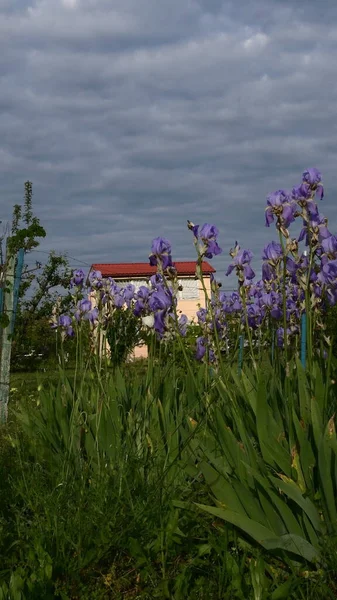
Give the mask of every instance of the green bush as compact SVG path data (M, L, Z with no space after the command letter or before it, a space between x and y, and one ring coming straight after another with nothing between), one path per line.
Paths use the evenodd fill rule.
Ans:
M125 361L136 345L140 343L142 339L142 334L139 319L129 310L117 310L114 314L113 323L109 328L107 332L107 338L111 351L111 361L114 366L120 366Z

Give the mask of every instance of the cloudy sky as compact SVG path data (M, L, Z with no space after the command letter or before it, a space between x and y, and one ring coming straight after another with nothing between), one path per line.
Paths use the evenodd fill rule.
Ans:
M68 252L72 265L96 262L128 262L147 261L152 238L162 234L172 242L174 260L191 260L195 257L191 234L186 227L186 221L216 223L220 231L219 242L225 252L212 261L221 280L229 262L228 251L235 241L253 250L257 267L264 243L276 237L276 231L264 227L265 195L281 187L289 188L300 182L303 170L314 165L322 171L326 194L322 210L335 233L337 229L336 199L337 134L337 0L91 0L0 0L0 220L10 220L12 205L22 200L25 179L33 182L35 212L48 233L39 250L45 253L50 249ZM47 257L42 252L31 257L36 261Z

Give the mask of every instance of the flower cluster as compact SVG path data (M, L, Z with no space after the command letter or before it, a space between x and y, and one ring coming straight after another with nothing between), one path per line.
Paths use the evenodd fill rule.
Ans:
M133 314L141 319L144 331L154 331L158 339L170 340L176 333L186 336L188 320L186 316L177 314L177 292L179 288L177 277L177 272L172 262L170 242L164 238L159 237L153 240L149 261L151 266L157 265L158 272L149 279L147 286L143 285L137 290L131 282L121 286L111 277L104 277L100 271L93 270L89 273L86 286L84 273L81 269L74 271L71 279L70 286L73 296L73 309L70 314L56 315L56 306L51 321L52 327L60 330L63 338L75 335L76 328L80 326L82 322L88 321L95 338L99 327L104 334L113 323L115 310L130 310Z
M268 195L265 213L265 221L267 228L274 222L280 239L266 244L262 251L262 276L258 281L251 265L253 254L249 249L241 249L237 241L230 251L231 262L226 273L227 277L235 271L238 281L238 290L228 295L220 290L220 285L211 276L211 297L204 307L200 307L196 317L203 333L196 341L196 359L216 362L217 351L228 351L233 339L233 331L241 335L248 326L250 338L257 340L268 331L280 346L284 345L285 333L290 341L299 334L301 317L304 311L313 311L316 326L324 328L322 315L325 308L337 302L337 237L329 232L327 219L320 213L316 200L323 200L324 192L321 174L315 167L303 171L301 183L290 191L281 189ZM134 285L128 284L122 287L111 278L104 278L99 271L90 271L87 281L82 270L74 270L70 285L73 291L75 308L71 315L59 315L54 311L51 326L60 328L64 335L72 336L78 324L88 320L92 329L99 327L106 330L116 310L131 310L141 321L144 331L153 331L159 340L166 341L177 335L186 335L188 320L185 315L178 316L177 294L180 289L170 243L165 237L158 237L153 240L149 259L150 265L157 266L157 272L149 280L148 285L142 285L136 290ZM201 263L204 258L210 259L222 253L217 240L219 233L217 226L206 223L200 227L188 221L188 227L193 233L197 253L196 276L202 278ZM289 227L298 217L303 222L299 238L290 238Z

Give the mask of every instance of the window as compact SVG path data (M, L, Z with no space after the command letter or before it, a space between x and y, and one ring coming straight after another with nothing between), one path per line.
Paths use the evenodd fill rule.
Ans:
M192 278L183 278L178 280L179 284L183 289L178 292L178 300L199 300L199 290L200 282ZM117 279L116 282L118 286L122 288L127 287L125 286L132 283L135 287L135 291L137 292L141 286L149 287L148 280L144 279ZM167 282L171 285L170 281Z
M179 279L179 284L184 288L179 293L178 298L182 300L199 300L199 281L191 278L187 278L185 279Z

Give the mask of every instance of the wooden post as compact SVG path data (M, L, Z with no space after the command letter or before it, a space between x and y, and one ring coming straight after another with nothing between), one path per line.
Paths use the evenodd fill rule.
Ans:
M9 387L10 383L10 370L11 348L12 342L10 337L14 303L14 277L15 271L16 255L11 255L8 260L5 278L8 283L9 291L5 293L4 302L4 313L8 316L9 322L7 326L2 329L1 359L0 362L0 424L4 424L7 422L8 414Z

